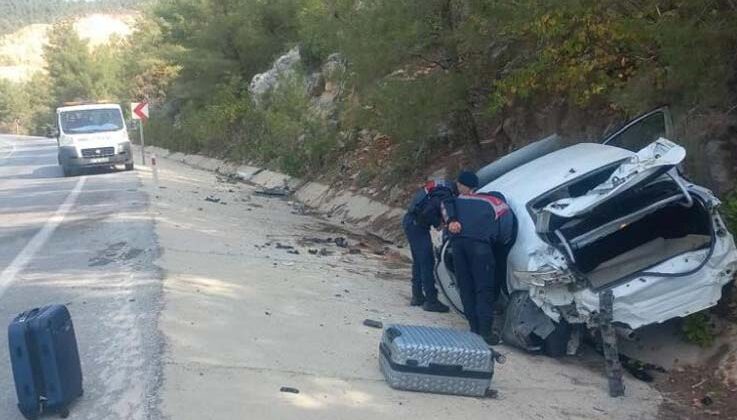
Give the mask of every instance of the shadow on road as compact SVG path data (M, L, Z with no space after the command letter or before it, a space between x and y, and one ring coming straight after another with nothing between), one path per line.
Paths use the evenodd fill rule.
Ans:
M60 165L51 165L49 166L44 166L36 168L31 173L11 175L9 176L0 177L0 179L42 179L65 178ZM102 167L100 168L94 168L84 169L78 172L76 176L95 175L108 174L110 173L123 172L123 169Z

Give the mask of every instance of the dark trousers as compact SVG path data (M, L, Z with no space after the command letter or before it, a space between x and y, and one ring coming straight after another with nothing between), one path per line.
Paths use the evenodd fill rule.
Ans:
M493 306L496 296L495 273L495 260L491 244L471 239L460 237L452 238L452 247L456 278L465 314L468 320L471 331L483 335L488 335L491 331L494 315Z
M513 245L513 243L507 244L496 244L492 246L492 252L495 258L494 278L495 288L495 298L499 298L499 293L503 290L508 293L506 289L507 271L507 259Z
M437 290L435 286L434 271L434 266L435 262L432 242L429 229L410 222L404 224L404 230L409 243L412 257L412 289L413 295L424 295L427 300L433 300L437 299Z

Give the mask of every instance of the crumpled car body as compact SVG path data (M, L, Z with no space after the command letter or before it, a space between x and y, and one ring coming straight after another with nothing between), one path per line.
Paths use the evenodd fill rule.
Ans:
M504 193L518 220L518 235L507 260L507 276L504 283L508 306L504 335L506 341L530 349L562 325L582 325L596 328L600 292L610 289L614 292L614 323L625 331L691 314L715 305L721 296L723 287L732 280L737 269L737 248L718 211L720 202L712 192L687 180L678 169L687 154L681 146L662 137L668 130L650 130L644 136L636 120L620 133L629 134L627 144L640 150L629 150L610 138L602 143L581 143L551 151L549 147L537 157L497 174L479 190ZM462 307L456 288L450 251L447 243L441 250L436 272L438 282L449 301L462 312ZM633 134L640 134L647 144L632 142Z

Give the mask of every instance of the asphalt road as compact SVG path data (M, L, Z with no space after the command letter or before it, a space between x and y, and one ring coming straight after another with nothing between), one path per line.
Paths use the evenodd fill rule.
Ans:
M56 143L52 139L0 136L0 324L7 325L17 313L30 308L55 303L68 304L75 325L83 369L85 394L72 408L71 419L131 419L158 418L156 394L160 382L162 341L157 326L161 297L161 274L154 264L158 251L153 219L148 212L148 199L135 172L97 172L65 179L56 161ZM0 350L0 420L22 419L16 408L16 397L9 361L6 335L3 331Z
M466 323L456 314L432 314L409 306L409 267L400 257L345 226L306 212L288 199L259 195L260 186L239 183L162 158L156 172L145 166L134 172L98 172L65 179L56 163L56 144L49 139L0 136L0 325L23 310L52 303L67 303L74 319L83 366L85 394L72 408L70 419L117 419L228 420L242 418L267 419L520 419L654 419L662 397L651 388L627 377L627 398L609 399L599 357L556 360L534 356L500 345L497 349L508 355L508 362L496 370L493 385L499 392L499 399L480 399L396 391L387 386L378 370L377 347L382 330L365 327L364 318L390 323L466 328ZM0 420L20 420L5 342L0 344ZM359 252L336 246L335 236L344 236ZM283 386L298 388L299 394L280 392Z

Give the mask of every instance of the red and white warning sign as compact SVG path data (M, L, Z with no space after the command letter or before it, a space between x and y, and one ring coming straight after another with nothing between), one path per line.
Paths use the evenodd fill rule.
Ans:
M149 116L149 106L148 102L144 100L144 101L136 103L131 103L132 114L132 118L137 120L141 120L144 122L148 120Z

